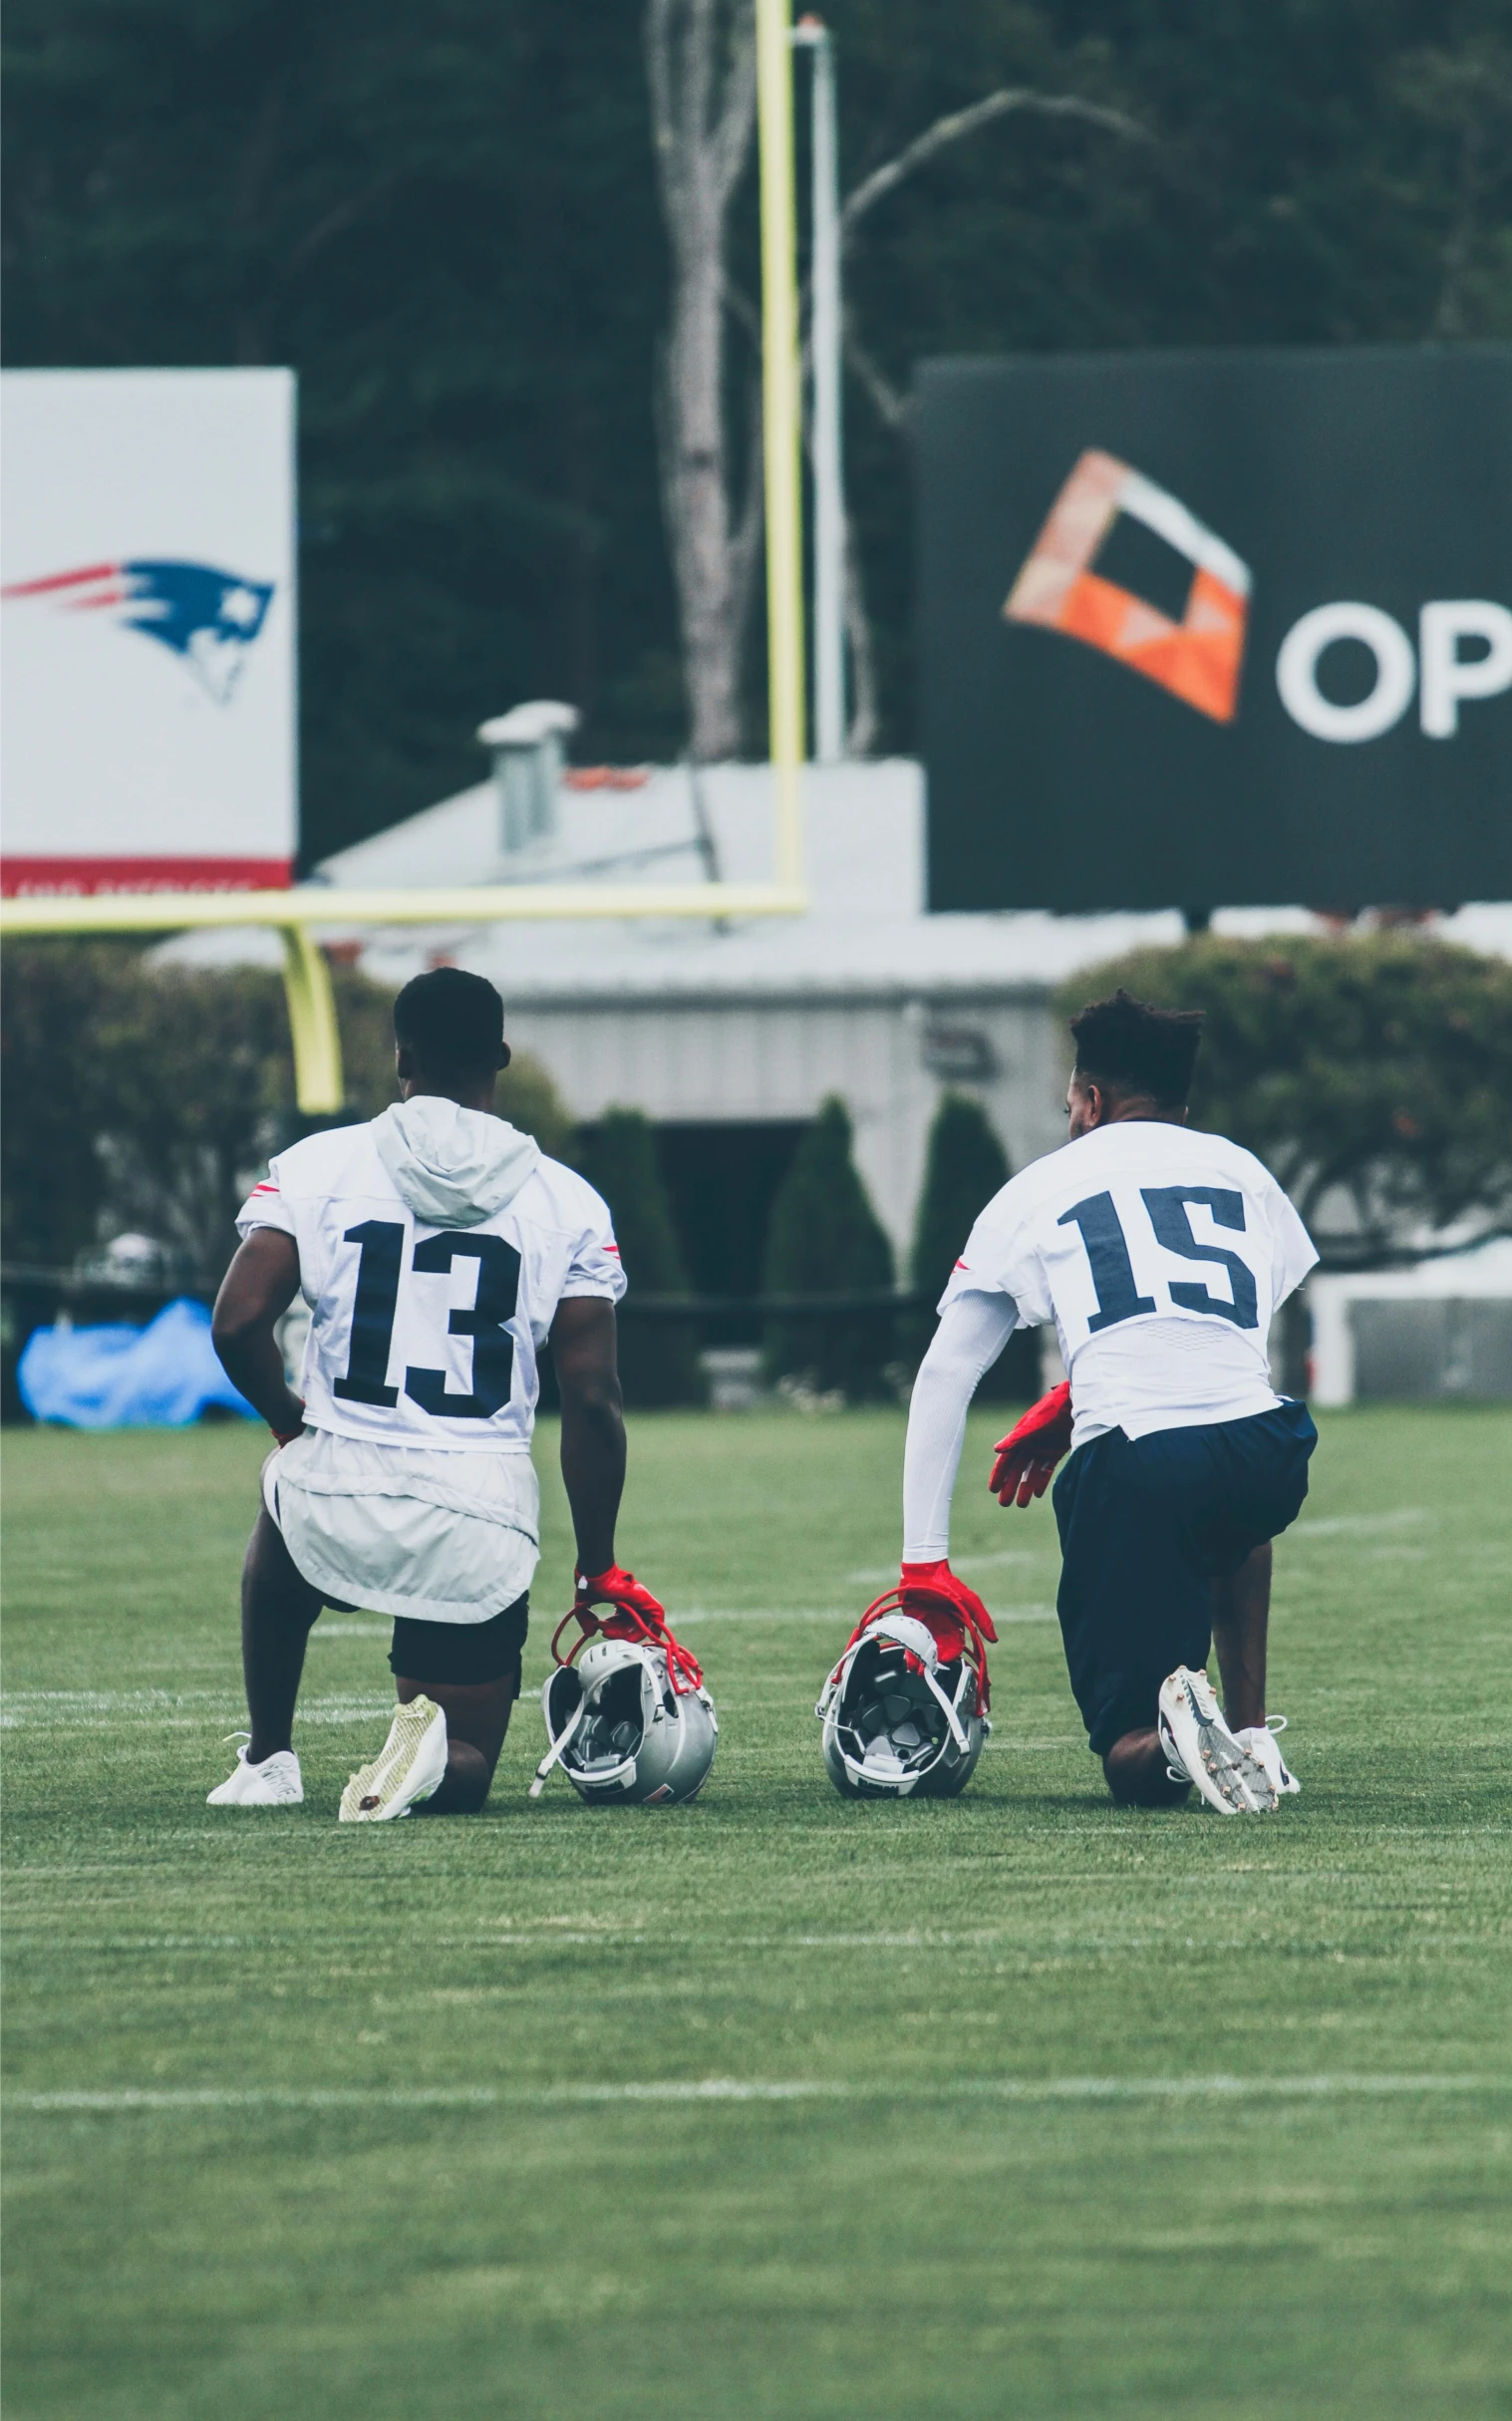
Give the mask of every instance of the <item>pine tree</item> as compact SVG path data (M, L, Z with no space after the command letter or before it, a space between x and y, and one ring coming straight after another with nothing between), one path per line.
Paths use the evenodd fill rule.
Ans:
M892 1250L851 1159L851 1124L843 1102L832 1096L823 1103L772 1203L762 1280L767 1294L793 1295L889 1290L894 1282ZM865 1400L886 1393L885 1369L895 1351L895 1315L888 1309L836 1315L776 1316L767 1322L763 1357L769 1377L802 1376L820 1391L842 1390L849 1400Z
M921 1359L935 1330L933 1306L938 1302L978 1214L1013 1173L1003 1146L979 1102L967 1095L948 1091L942 1098L930 1134L925 1178L918 1209L911 1265L912 1284L924 1301L908 1326L913 1359ZM1039 1338L1034 1332L1018 1331L977 1390L980 1401L1027 1402L1039 1393Z
M652 1125L640 1111L615 1108L580 1132L574 1158L580 1171L609 1204L631 1295L679 1296L690 1292L669 1195L658 1164ZM639 1407L700 1402L704 1396L696 1328L690 1319L639 1318L629 1309L620 1319L619 1363L626 1404Z

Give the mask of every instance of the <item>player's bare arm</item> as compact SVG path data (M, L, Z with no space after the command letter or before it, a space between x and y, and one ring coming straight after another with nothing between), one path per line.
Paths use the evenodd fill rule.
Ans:
M287 1384L283 1358L275 1337L276 1323L289 1308L299 1285L299 1252L294 1238L274 1229L258 1228L240 1244L219 1289L212 1317L212 1337L217 1355L230 1379L280 1440L298 1433L303 1423L304 1404Z
M574 1526L579 1572L591 1576L602 1575L614 1565L616 1524L626 1469L626 1444L617 1361L616 1319L613 1304L591 1298L567 1300L560 1305L550 1334L561 1401L560 1462Z

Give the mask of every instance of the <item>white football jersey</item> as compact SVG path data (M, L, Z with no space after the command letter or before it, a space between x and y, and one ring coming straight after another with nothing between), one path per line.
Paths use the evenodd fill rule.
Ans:
M449 1229L416 1220L381 1158L371 1123L315 1133L276 1157L237 1217L243 1238L260 1226L282 1229L297 1241L302 1294L312 1313L301 1383L309 1426L368 1443L479 1453L528 1454L538 1392L537 1355L561 1301L583 1296L618 1302L626 1290L608 1207L583 1177L542 1155L503 1209L473 1225Z
M1055 1322L1071 1392L1075 1444L1117 1427L1133 1438L1164 1428L1246 1417L1276 1406L1266 1350L1270 1319L1319 1258L1296 1210L1273 1176L1252 1154L1223 1137L1155 1120L1121 1120L1098 1128L1030 1165L1001 1189L979 1217L938 1308L971 1291L1005 1294L1025 1327Z

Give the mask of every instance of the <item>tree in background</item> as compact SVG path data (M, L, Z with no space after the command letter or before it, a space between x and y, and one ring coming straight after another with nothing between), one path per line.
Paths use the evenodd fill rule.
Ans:
M963 1093L944 1093L931 1128L924 1183L919 1202L911 1261L912 1285L925 1301L908 1325L912 1361L921 1359L936 1327L934 1311L978 1214L1013 1173L1003 1146L979 1101ZM980 1401L1027 1403L1040 1392L1040 1340L1034 1331L1017 1331L977 1391Z
M611 1109L578 1132L573 1154L577 1167L608 1203L631 1293L667 1297L687 1296L689 1289L669 1196L656 1157L654 1132L646 1116L634 1109ZM627 1405L650 1406L700 1402L704 1396L695 1325L683 1318L638 1317L629 1311L620 1321L619 1365Z
M894 1280L892 1249L869 1201L851 1155L852 1125L842 1101L832 1096L823 1103L774 1198L767 1231L762 1287L767 1294L794 1296L891 1290ZM841 1314L777 1315L767 1322L763 1359L769 1378L799 1377L821 1392L841 1390L849 1401L867 1400L888 1392L885 1372L895 1350L895 1315L883 1308Z
M1079 975L1061 990L1058 1005L1066 1015L1118 986L1161 1006L1202 1009L1206 1019L1190 1108L1193 1125L1226 1133L1263 1159L1294 1199L1329 1268L1376 1267L1418 1240L1457 1227L1490 1234L1512 1230L1512 967L1459 948L1392 931L1338 939L1280 936L1252 943L1204 935L1176 948L1144 950Z
M732 442L727 355L731 214L750 159L756 121L755 24L748 0L648 0L644 28L654 157L671 258L671 312L663 359L659 429L667 540L678 597L691 755L700 761L737 756L741 746L741 660L761 533L760 410L753 381L747 380L744 478L738 496L728 467Z
M583 709L586 754L672 757L687 741L689 692L668 529L718 530L701 445L716 384L737 434L746 378L710 321L713 264L683 241L693 316L680 321L658 187L645 62L662 31L715 26L714 87L678 84L657 123L692 131L685 154L719 176L742 149L722 142L718 79L746 17L728 0L654 0L649 18L615 0L533 10L492 0L333 1L11 0L6 21L5 352L11 365L290 364L300 373L302 840L315 858L479 776L471 735L480 718L529 695L564 696ZM1082 0L835 0L842 170L852 197L936 124L1010 87L1116 113L1156 139L1122 142L1072 117L1018 111L934 151L850 224L846 479L875 642L880 745L914 745L908 382L922 356L1155 345L1405 342L1512 334L1512 55L1504 0L1146 1L1093 11ZM680 325L705 366L697 411L675 432L660 482L654 397L666 394L661 334ZM722 218L728 311L748 323L756 282L756 177L747 167ZM749 649L747 722L763 661Z
M311 1127L295 1105L291 1047L282 979L252 966L205 970L158 966L142 944L55 939L9 943L0 963L0 1033L6 1111L0 1149L6 1262L60 1270L114 1235L137 1230L159 1242L205 1289L217 1284L235 1247L234 1214L268 1156ZM337 1123L376 1115L396 1095L391 992L342 967L333 970L348 1099ZM571 1125L546 1071L525 1056L511 1065L500 1086L500 1111L559 1152Z

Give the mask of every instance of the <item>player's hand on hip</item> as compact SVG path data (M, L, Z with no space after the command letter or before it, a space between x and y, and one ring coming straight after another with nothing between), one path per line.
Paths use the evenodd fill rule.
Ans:
M1057 1465L1070 1447L1072 1419L1069 1382L1064 1380L1032 1406L1010 1433L997 1444L989 1487L1005 1508L1015 1503L1022 1509L1043 1495Z

